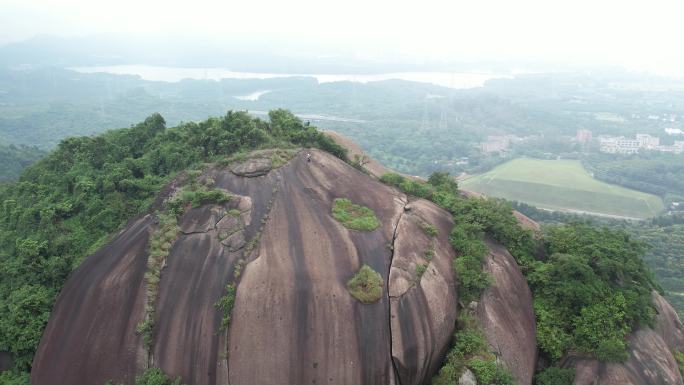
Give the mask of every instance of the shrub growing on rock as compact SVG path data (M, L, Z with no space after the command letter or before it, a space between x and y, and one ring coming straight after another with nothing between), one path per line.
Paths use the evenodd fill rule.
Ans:
M179 377L172 381L161 369L157 368L149 368L140 376L136 378L136 385L184 385Z
M352 203L349 199L342 198L338 198L333 201L332 213L334 218L342 223L346 227L353 230L372 231L378 228L380 224L373 211L369 208Z
M535 385L572 385L574 381L575 375L575 368L565 369L557 367L549 367L543 371L538 374L535 378Z
M364 264L354 276L347 282L347 287L352 296L364 304L368 304L376 302L382 297L384 281L380 275L369 266Z
M236 285L232 283L227 285L226 286L226 294L220 298L214 305L217 309L223 312L223 315L219 331L224 332L230 325L232 309L234 305L236 296Z

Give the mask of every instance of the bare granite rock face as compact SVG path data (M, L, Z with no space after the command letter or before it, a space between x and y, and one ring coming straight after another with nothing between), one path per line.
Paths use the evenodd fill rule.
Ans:
M596 384L609 385L673 385L682 384L682 378L679 372L677 364L667 344L658 333L651 329L645 328L631 334L629 338L629 359L624 363L601 363L595 360L576 357L565 358L564 366L569 367L576 366L576 374L574 385L592 385Z
M178 221L180 232L168 250L154 296L152 344L147 346L137 328L146 317L149 240L160 224L151 213L134 219L105 246L89 257L70 276L56 302L33 363L31 385L87 385L112 382L132 385L145 368L158 367L172 377L180 376L184 383L196 385L347 384L426 385L439 369L454 331L458 300L451 262L455 256L448 239L453 222L449 214L428 201L411 199L324 152L309 149L316 161L308 162L303 152L273 170L263 154L230 169L211 167L202 176L233 197L223 205L210 204L188 210ZM507 366L521 385L531 384L537 354L531 294L512 256L502 247L490 241L484 268L495 280L472 309L500 362ZM684 346L683 327L669 304L654 293L658 313L656 328L637 331L630 336L630 360L623 364L602 364L579 356L565 359L568 366L577 365L577 384L682 384L671 350ZM343 197L373 210L381 226L372 232L349 230L331 216L333 199ZM364 304L350 295L346 283L366 263L383 277L383 295L376 303ZM220 328L225 314L214 305L233 284L237 289L227 331ZM174 193L180 183L172 182L159 202Z
M676 361L673 354L674 350L682 351L684 344L684 329L677 314L668 302L659 293L653 292L653 300L657 313L655 321L655 329L643 328L632 333L628 336L629 346L629 359L623 363L601 363L594 359L573 356L564 358L562 365L566 367L576 366L576 372L575 385L603 384L612 385L670 385L683 384L681 375Z
M657 313L656 318L655 330L663 339L671 349L675 349L684 352L684 328L677 313L667 301L658 293L654 291L653 294L653 302L656 308Z
M477 385L477 379L476 379L474 374L468 369L466 369L459 379L458 385Z
M33 364L31 384L80 385L103 384L109 380L130 385L147 367L159 367L171 377L180 376L185 383L197 385L239 384L426 384L438 369L454 329L456 313L455 282L450 265L453 254L448 239L451 223L450 215L427 201L412 201L412 210L404 211L407 197L326 153L309 149L316 161L308 163L302 152L280 168L267 171L267 162L255 161L233 169L209 168L202 177L213 179L216 187L231 193L231 200L221 205L210 204L190 209L178 220L180 231L166 258L156 294L152 346L146 347L136 328L145 318L148 240L159 224L152 214L136 219L111 242L89 258L70 276L55 306ZM342 196L373 210L382 226L371 232L349 230L331 216L332 201ZM370 266L384 278L383 297L373 304L363 304L350 295L345 284L364 263ZM220 331L223 313L214 306L231 283L238 286L228 331ZM431 236L422 228L426 223L436 227L438 234ZM416 264L427 264L421 278L416 276Z
M394 250L389 276L389 288L392 340L392 354L399 381L402 385L421 384L441 367L443 352L448 348L457 314L457 296L453 271L450 264L456 256L447 238L453 225L450 215L430 202L423 200L411 201L411 210L403 213L400 217L395 233ZM434 236L426 233L426 226L432 226L438 231Z
M238 176L251 177L261 176L267 174L273 167L272 161L268 158L253 158L237 164L231 167L231 171Z
M531 292L525 280L514 259L506 249L493 242L486 242L490 253L485 257L484 270L493 277L493 284L486 289L476 307L475 314L489 343L500 360L512 373L519 385L530 385L532 381L537 359L536 334L536 325Z

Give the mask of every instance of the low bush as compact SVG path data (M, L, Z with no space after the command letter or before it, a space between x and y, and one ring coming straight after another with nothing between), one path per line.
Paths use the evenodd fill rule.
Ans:
M338 198L333 201L332 213L333 217L349 229L365 231L372 231L378 228L380 224L373 211L369 208L352 203L349 199L342 198Z
M232 310L235 302L236 294L236 288L235 284L231 283L225 286L226 294L220 298L214 305L217 309L223 312L223 316L219 330L221 332L227 330L230 324Z
M174 380L170 379L161 369L157 368L149 368L140 376L136 377L136 385L184 385L180 377L178 377Z
M673 354L678 365L679 371L683 378L684 376L684 353L678 350L674 350Z
M430 245L424 254L424 258L429 262L434 258L435 252L434 244L430 244Z
M391 185L398 188L407 194L423 198L430 199L433 193L433 189L431 185L418 181L409 179L401 175L393 173L389 173L381 176L380 180L384 183Z
M428 267L428 264L426 263L416 264L416 271L417 279L420 280L423 275L426 271Z
M296 153L296 150L286 149L276 149L271 156L270 160L274 169L282 166L291 160Z
M353 297L365 304L373 303L377 301L382 297L384 281L380 275L369 266L364 264L354 276L347 283L347 288Z
M472 371L477 379L479 384L492 384L496 377L497 366L495 361L491 360L486 360L478 358L474 358L468 361L467 365Z
M438 231L436 227L433 225L425 223L422 227L423 230L428 236L433 237L437 236L438 235Z
M221 190L208 188L207 186L195 183L191 183L190 185L184 186L180 192L172 199L167 202L167 208L169 212L177 216L181 216L187 204L195 208L199 207L205 204L214 203L220 204L228 201L231 199L230 195Z
M0 384L7 385L24 385L29 384L29 374L26 372L15 372L12 370L8 370L0 373Z
M557 367L550 367L538 373L535 377L535 385L572 385L574 381L575 375L575 369L573 368L566 369Z

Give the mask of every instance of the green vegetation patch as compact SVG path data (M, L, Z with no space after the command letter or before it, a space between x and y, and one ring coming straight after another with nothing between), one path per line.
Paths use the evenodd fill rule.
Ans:
M297 152L296 150L290 149L276 149L271 155L270 159L272 164L273 169L278 168L284 165L292 159Z
M438 232L437 228L433 225L428 223L424 223L422 226L423 231L429 236L432 237L436 237L438 234Z
M178 377L174 380L168 377L161 369L157 368L149 368L140 376L136 377L136 385L184 385L180 377Z
M382 297L384 282L381 276L365 263L354 276L347 283L347 288L353 297L365 304L370 304L376 302Z
M538 373L535 377L535 385L572 385L574 381L575 375L575 368L570 368L566 369L557 367L550 367Z
M373 211L369 208L352 203L349 199L343 198L336 198L333 203L332 212L334 218L342 223L346 227L350 229L364 231L372 231L378 228L380 224Z
M428 266L429 266L428 263L421 263L416 265L416 272L417 280L419 281L427 270Z
M0 171L0 182L17 179L24 168L36 162L41 158L47 154L38 148L21 145L20 146L12 145L7 146L1 143L0 144L0 164L4 165Z
M431 385L449 385L456 384L466 368L471 369L479 384L511 385L516 384L510 371L496 362L496 356L492 353L484 335L480 329L476 319L466 310L459 315L458 322L458 330L454 335L454 344L448 354L445 362L437 374L432 380Z
M579 161L569 160L543 160L524 158L518 158L501 165L486 173L462 181L461 185L467 190L479 192L490 196L528 203L542 208L554 210L584 212L591 214L621 216L633 218L646 218L655 216L664 210L662 199L654 195L606 183L593 178L584 168Z
M684 378L684 353L678 350L674 350L673 353L676 361L678 365L678 368L680 373Z
M167 207L170 212L176 215L180 215L184 212L185 207L189 205L195 208L199 207L205 204L214 203L219 204L227 202L231 199L231 195L221 190L208 187L204 185L192 182L187 186L183 187L180 192L177 193L176 196L167 202Z
M180 233L180 229L177 224L177 220L175 215L167 213L162 213L158 215L159 224L157 230L150 235L149 254L147 264L147 269L144 276L146 287L146 293L147 301L145 309L146 313L146 317L137 327L137 332L143 336L144 345L149 348L153 345L153 334L156 304L156 300L158 293L158 288L161 277L161 270L173 244Z
M159 368L149 368L144 371L142 375L136 377L135 381L135 385L184 385L184 384L179 376L174 381ZM104 385L124 385L122 384L115 384L112 380L108 380Z
M219 330L221 332L227 330L230 324L232 311L235 302L236 296L236 286L233 282L225 286L226 294L219 299L214 305L216 309L223 312L223 316Z

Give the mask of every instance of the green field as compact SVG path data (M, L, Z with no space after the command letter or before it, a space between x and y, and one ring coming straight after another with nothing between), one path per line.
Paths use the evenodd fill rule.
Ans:
M595 179L585 170L579 161L571 160L542 160L526 158L518 158L503 164L486 173L460 181L460 186L465 190L478 192L486 195L524 202L545 209L580 212L600 215L635 218L646 218L655 216L664 209L662 200L657 196L602 182Z

